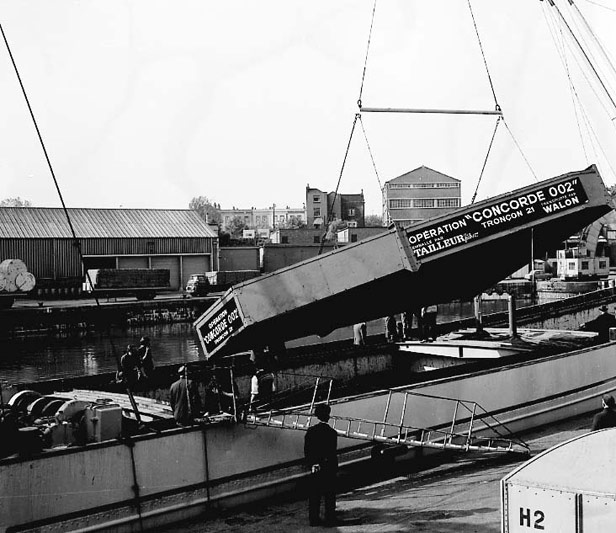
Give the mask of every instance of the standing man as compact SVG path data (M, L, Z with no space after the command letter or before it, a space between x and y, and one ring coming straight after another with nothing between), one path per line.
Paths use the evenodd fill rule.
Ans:
M354 345L366 345L366 335L367 327L365 322L360 323L354 324L353 329L354 342L353 340Z
M151 379L153 374L154 366L151 347L149 337L142 337L140 340L140 344L138 349L138 353L143 373L146 379Z
M594 416L591 431L612 427L616 427L616 402L613 396L606 394L602 398L602 411L598 413Z
M140 375L140 363L138 354L134 345L129 344L125 352L121 357L120 361L121 371L121 376L126 385L130 388L132 388L136 385Z
M186 365L179 367L178 372L180 375L178 380L171 385L169 395L171 407L173 411L173 415L177 425L182 426L190 425L194 422L194 418L199 414L201 407L199 397L193 382L188 380Z
M598 340L601 344L609 341L609 329L616 326L616 317L608 311L608 307L604 305L600 307L600 314L596 318L581 325L581 328L585 330L597 332L598 334Z
M427 341L432 340L432 341L436 340L437 336L436 329L436 321L437 317L438 309L437 305L431 305L423 308L422 311L422 321L423 331L422 340Z
M338 465L337 452L337 432L328 423L331 410L328 404L318 404L314 410L314 415L318 418L319 423L310 427L305 435L304 450L306 462L311 472L309 478L309 522L311 526L321 525L320 512L320 503L322 498L324 499L325 515L324 525L335 525L335 482Z

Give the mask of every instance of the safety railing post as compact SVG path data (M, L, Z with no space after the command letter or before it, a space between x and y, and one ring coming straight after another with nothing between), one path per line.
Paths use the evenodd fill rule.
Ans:
M472 429L475 415L476 411L477 404L473 402L473 408L471 413L471 417L469 423L468 435L467 436L466 450L467 452L469 448L471 443L472 435Z
M452 442L455 425L457 418L457 414L459 406L460 401L456 399L455 405L452 422L451 428L450 429L449 440L450 444Z
M400 432L401 432L404 425L404 422L407 405L408 396L408 392L405 391L404 396L403 406L402 408L400 420Z
M383 420L383 426L381 430L381 437L383 437L385 432L385 425L387 422L387 418L393 392L390 389L388 396L384 413Z
M327 402L329 403L330 400L333 383L333 380L330 379L329 382L329 384L327 396Z
M314 406L316 399L317 394L320 381L320 377L317 377L316 380L312 398L310 406L310 411L312 412L314 408Z

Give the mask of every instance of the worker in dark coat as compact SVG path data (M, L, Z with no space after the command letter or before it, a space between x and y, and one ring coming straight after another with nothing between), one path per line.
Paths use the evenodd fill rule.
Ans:
M169 395L170 403L176 423L181 426L189 425L193 423L195 417L199 415L201 408L201 404L197 390L193 382L188 380L187 371L186 366L181 366L178 371L180 375L179 379L171 385Z
M126 351L122 356L120 361L121 371L121 376L127 386L133 388L136 384L139 378L141 365L137 351L134 346L129 344L127 347Z
M143 373L143 377L147 379L151 379L153 374L154 366L151 345L149 337L142 337L140 340L140 344L138 349L138 353L140 361L141 368Z
M337 432L328 423L331 411L328 404L319 404L315 407L314 414L318 419L319 423L310 427L305 435L304 450L306 463L310 469L309 484L309 524L314 526L321 524L320 515L320 501L324 498L325 516L325 525L331 525L335 524L335 482L338 465L337 454Z
M616 402L613 396L605 394L602 398L602 411L598 413L594 416L591 431L612 427L616 427Z
M616 327L616 317L608 311L608 307L604 305L600 307L600 315L594 319L581 325L581 329L589 331L593 331L598 333L598 340L601 344L609 341L609 329L615 327Z
M395 342L397 338L397 323L395 315L391 315L387 317L385 322L386 338L388 342Z

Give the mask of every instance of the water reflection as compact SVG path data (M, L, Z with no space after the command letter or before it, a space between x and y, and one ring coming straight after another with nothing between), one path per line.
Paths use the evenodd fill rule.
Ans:
M0 343L0 353L4 354L0 362L0 379L8 383L112 372L117 369L116 357L120 357L128 344L138 345L141 336L147 336L151 339L155 364L188 362L204 359L196 333L190 323L184 324L168 324L138 328L112 328L109 336L106 332L92 332L76 338L54 338L50 337L23 339Z
M117 370L116 357L120 357L128 344L138 345L141 336L150 336L155 364L169 364L201 360L205 359L195 331L191 323L147 326L139 328L112 328L109 336L107 332L90 332L80 337L23 339L0 343L0 351L3 355L0 361L0 381L11 383L111 372ZM439 306L439 322L472 317L474 313L472 302L456 302ZM352 338L351 327L338 329L323 339L315 336L286 343L290 347L307 344L313 344ZM482 312L486 314L507 310L507 299L482 302ZM384 333L384 320L376 320L368 324L368 335L378 335ZM534 303L530 301L517 301L518 307Z

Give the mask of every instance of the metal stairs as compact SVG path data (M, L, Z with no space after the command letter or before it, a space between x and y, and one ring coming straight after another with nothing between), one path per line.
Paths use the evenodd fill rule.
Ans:
M529 446L523 441L514 437L508 429L493 416L475 402L434 396L405 391L389 390L383 419L379 421L343 416L330 416L330 424L341 437L366 441L387 445L428 448L466 452L488 452L530 454ZM453 415L450 423L434 428L421 428L415 427L406 422L409 399L413 396L418 396L436 401L445 401L453 403ZM307 430L313 422L312 410L314 402L302 409L274 410L248 413L245 422L250 425L292 430ZM401 415L396 422L388 421L392 404L396 403L395 398Z

